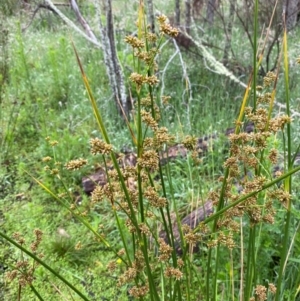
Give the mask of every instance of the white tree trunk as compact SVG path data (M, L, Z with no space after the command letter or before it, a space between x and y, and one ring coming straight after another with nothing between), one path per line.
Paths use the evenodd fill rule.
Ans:
M61 17L63 21L71 27L71 28L79 33L95 45L103 50L106 69L110 84L117 107L120 113L123 114L123 112L128 113L129 109L127 100L125 82L123 72L117 56L116 46L115 45L114 28L112 11L111 0L105 0L105 8L103 13L106 17L106 22L105 27L102 23L101 18L101 11L99 1L95 0L95 5L98 10L99 14L100 39L102 43L100 43L87 22L82 15L77 4L76 0L69 0L72 8L76 15L78 21L86 32L84 32L61 12L52 2L51 0L45 0L48 5Z
M217 5L217 0L207 0L207 7L206 14L206 18L209 24L213 24L214 20L215 12Z
M151 32L154 33L155 31L155 20L154 16L153 1L151 0L147 0L147 10L148 22L150 25Z
M285 21L287 30L288 31L295 27L297 22L297 18L299 6L299 0L285 0L284 2L283 9L285 17Z
M102 44L102 48L104 55L104 59L107 72L109 79L110 85L113 92L114 99L119 111L122 115L123 111L127 115L129 112L129 103L127 100L126 90L124 76L118 59L117 54L115 43L113 18L112 11L111 0L106 0L105 3L106 22L106 26L103 25L101 18L102 12L98 1L94 1L98 11L100 33Z
M185 0L185 29L188 34L190 34L191 22L191 11L192 9L191 0Z
M53 4L51 0L45 0L46 2L53 11L55 11L62 20L75 31L85 38L87 40L93 43L95 46L100 47L101 47L101 45L97 39L96 40L92 38L81 30L81 29L68 18Z
M233 22L235 17L235 14L236 0L230 0L230 8L228 21L226 31L226 38L224 51L223 60L225 64L228 60L229 56L229 53L231 49L232 31Z
M92 40L97 41L97 39L94 34L89 25L86 21L81 14L78 6L76 0L70 0L70 3L71 7L75 13L78 21L82 26L86 32L87 34Z
M175 0L175 26L179 27L180 25L180 0Z

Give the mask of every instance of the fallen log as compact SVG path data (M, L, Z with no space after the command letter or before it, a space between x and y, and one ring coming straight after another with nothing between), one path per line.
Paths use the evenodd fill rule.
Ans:
M186 225L191 229L195 229L198 225L214 212L213 204L211 200L209 200L203 204L189 214L184 217L181 221L181 226ZM180 255L182 254L180 232L178 224L175 220L172 226L173 235L175 244L175 249L177 254ZM159 237L163 238L166 243L169 243L166 232L164 231L160 231L159 236ZM194 252L198 251L198 246L193 244L192 249L193 253Z

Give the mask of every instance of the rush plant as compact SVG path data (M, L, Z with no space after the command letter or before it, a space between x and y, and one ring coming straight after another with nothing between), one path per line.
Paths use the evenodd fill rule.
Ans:
M165 300L207 300L288 300L285 296L290 295L289 300L296 300L298 292L297 287L287 287L286 269L294 239L291 235L293 202L292 177L300 168L294 166L289 95L287 34L283 32L282 51L286 95L285 100L286 112L279 114L273 111L279 75L280 63L276 72L269 72L259 86L257 72L262 56L258 50L256 32L253 58L254 68L247 87L235 125L235 130L229 137L230 147L228 156L224 164L224 175L218 180L221 184L219 190L211 192L206 202L199 206L207 213L199 219L196 214L188 220L181 219L177 206L171 173L172 165L168 161L168 150L176 139L169 132L162 114L166 104L173 100L167 95L161 96L159 92L159 67L157 63L162 43L166 36L173 38L177 36L178 30L171 26L164 14L157 17L159 32L155 33L149 31L142 1L139 7L137 25L137 36L129 35L124 39L132 48L133 70L129 78L131 85L133 110L130 117L123 115L135 153L131 162L126 164L119 156L106 127L106 122L93 94L79 54L74 50L83 80L99 130L99 135L90 140L91 154L98 157L105 172L105 183L97 184L91 194L88 207L83 207L73 198L62 176L67 170L72 172L88 165L88 159L76 158L62 165L55 154L56 141L48 141L53 150L53 155L44 158L45 170L61 184L62 190L59 194L35 177L34 180L80 223L92 233L97 244L103 245L114 253L114 259L107 264L109 274L117 274L116 286L123 287L133 299L154 301ZM26 249L19 233L11 237L0 231L0 236L18 248L24 258L6 275L12 281L22 274L20 286L29 286L39 300L43 300L42 294L34 287L34 269L28 269L27 257L33 260L33 267L39 264L61 281L82 300L90 299L60 274L45 263L40 253L36 252L35 244ZM263 239L273 223L283 223L279 266L274 274L268 273L268 281L263 278L259 263L260 252L263 248ZM95 225L91 214L108 203L113 218L119 244L109 241L109 236ZM192 158L195 165L201 164L195 136L187 136L177 143ZM285 161L283 171L272 172L279 159L278 136L281 136ZM38 245L41 239L41 230L36 230ZM245 131L245 125L252 126L252 131ZM256 16L259 4L256 0ZM284 214L278 215L278 210Z

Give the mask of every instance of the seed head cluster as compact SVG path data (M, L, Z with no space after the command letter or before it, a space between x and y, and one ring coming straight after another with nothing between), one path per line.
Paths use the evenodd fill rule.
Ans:
M257 298L257 300L262 301L267 300L267 288L265 286L261 285L257 285L255 289L255 294Z
M162 238L160 238L158 239L159 249L159 261L163 262L168 261L171 256L173 249L173 248L166 243Z
M31 285L34 280L34 273L36 268L39 264L36 260L31 263L26 259L22 256L20 260L16 262L14 268L10 271L6 272L5 275L6 279L11 282L17 280L19 285L22 287L29 285ZM30 248L31 252L41 259L45 256L41 253L38 253L38 249L40 245L42 240L43 233L40 229L36 229L32 232L34 232L35 240L31 243ZM24 246L26 240L22 237L20 233L14 233L12 238L20 244Z
M129 290L129 294L133 297L136 298L140 298L146 296L149 291L149 286L147 285L143 285L145 286L134 286Z
M160 25L160 32L171 37L176 37L179 33L178 29L175 28L170 25L168 18L164 15L161 15L157 17L157 19Z
M130 257L124 249L117 252L118 259L109 262L107 269L110 273L116 271L118 260L122 263L122 273L118 278L118 286L127 285L130 297L143 299L149 292L147 269L154 273L159 269L164 271L164 276L171 281L180 281L185 276L181 270L185 263L183 259L176 257L176 246L158 235L153 238L158 229L157 222L158 213L162 215L165 224L167 211L171 229L174 225L168 210L168 200L165 195L165 188L155 184L154 176L160 169L160 155L164 149L174 138L160 122L161 115L160 108L171 100L169 96L155 97L152 92L159 83L159 75L155 61L159 51L156 45L163 35L167 35L174 38L180 32L171 26L166 16L160 15L157 19L159 23L159 34L147 33L136 36L128 35L125 40L133 49L133 56L146 71L132 72L129 78L137 95L133 112L138 107L138 119L142 123L138 125L138 134L131 132L138 150L132 161L127 158L127 154L114 160L113 146L98 138L92 138L90 142L91 154L111 155L113 162L120 164L106 169L103 184L96 183L91 195L90 206L101 206L100 202L109 200L119 220L124 217L123 228L130 233L134 243L134 254ZM260 193L268 181L268 175L264 170L263 164L275 165L279 156L277 149L270 146L269 142L277 132L283 130L285 126L291 122L291 118L285 114L272 118L269 110L274 98L273 94L267 91L277 80L277 74L269 72L257 90L263 93L258 97L257 108L245 107L245 121L236 121L236 131L229 136L230 146L230 155L223 164L228 171L228 176L220 178L223 183L222 191L210 193L210 199L214 205L218 205L221 194L227 204L231 204L243 197L249 196L222 214L217 223L217 236L209 236L210 240L205 242L208 248L222 245L231 250L237 246L233 236L240 231L239 218L246 216L252 226L262 222L273 224L275 215L274 200L278 200L286 208L291 200L290 194L280 188L270 189L266 194ZM30 265L28 261L22 260L16 264L16 269L6 274L9 280L18 279L21 286L32 283L35 266ZM182 227L183 245L193 246L203 241L204 234L209 234L210 228L204 224L198 226L200 233L195 231L185 223ZM180 145L185 152L190 151L196 162L199 157L199 147L195 136L186 136ZM268 289L260 284L255 287L253 300L267 300L267 292L276 293L276 287L271 283ZM87 160L80 158L64 164L67 170L76 170L88 164ZM35 230L35 240L30 247L31 251L36 254L42 239L42 231ZM152 251L149 246L154 243L156 247L154 259L149 265L148 252ZM54 175L59 175L58 166L46 166L45 170ZM24 245L25 241L21 235L17 233L13 237L19 244ZM253 127L253 131L242 131L246 122ZM42 161L51 165L53 157L43 157ZM81 213L82 218L88 217L90 208ZM52 141L48 138L49 144L53 147L57 145L57 141ZM82 248L80 241L76 246L78 250ZM71 203L71 211L78 207ZM135 141L139 136L144 136L141 140ZM264 161L260 159L264 156Z
M153 171L158 170L159 164L159 157L156 151L154 150L148 150L144 151L141 157L137 159L138 165L139 165L143 168L145 168Z
M243 131L243 122L236 122L237 130L233 133L229 135L230 147L230 155L224 163L224 167L228 169L228 176L225 183L223 194L227 204L237 201L242 197L250 196L240 203L225 212L218 220L217 225L219 230L217 239L211 240L207 245L211 247L222 244L234 249L235 245L233 237L233 233L239 232L239 224L237 219L245 215L253 225L263 222L273 224L276 211L273 201L277 200L286 208L292 197L282 188L273 189L269 188L267 192L263 189L265 184L271 180L270 176L276 177L276 174L271 175L264 171L271 166L277 164L279 155L277 149L270 146L275 134L283 130L286 125L291 122L291 118L285 115L281 115L272 117L269 111L273 97L272 93L268 92L268 88L276 81L277 75L269 71L263 82L263 87L260 87L261 91L267 90L259 96L256 108L254 109L250 107L245 108L245 124L247 121L247 128L252 127L253 130ZM258 300L264 300L264 288L258 287L256 293ZM211 193L211 198L214 204L218 204L220 193ZM224 177L220 180L224 183ZM259 194L260 190L264 192Z
M175 278L177 280L181 280L182 276L183 278L183 274L180 270L180 269L172 267L167 267L164 273L164 275L168 278Z
M150 76L138 74L138 73L135 72L130 75L129 79L134 83L140 88L143 84L148 84L151 86L153 86L159 83L159 82L158 78L154 75Z
M98 138L94 138L90 140L91 149L91 153L94 155L99 154L104 154L102 155L109 154L112 150L112 145L106 143Z
M145 190L144 195L144 196L149 202L151 206L158 208L164 207L167 205L167 201L166 198L162 197L159 196L154 188L155 187L150 186Z
M194 150L196 148L197 138L192 136L186 136L182 142L185 147L189 150Z
M136 37L132 36L128 36L125 38L125 42L132 46L134 48L139 48L137 49L144 48L145 44L144 41L141 40Z
M84 166L89 162L85 159L79 158L81 159L72 160L67 163L66 163L65 167L67 168L65 169L71 170L75 170L79 169Z

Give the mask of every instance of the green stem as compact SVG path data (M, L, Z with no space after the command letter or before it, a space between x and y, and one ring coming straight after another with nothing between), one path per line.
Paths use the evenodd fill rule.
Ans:
M282 246L280 254L280 265L277 283L277 288L276 292L275 301L279 301L280 300L284 282L283 277L284 277L286 257L289 244L289 236L291 220L291 208L292 202L291 198L288 202L287 207L284 230L284 237L282 242ZM285 27L283 42L284 52L284 67L285 89L286 114L290 117L290 102L289 79L289 69L288 54L287 33ZM293 164L292 155L292 147L291 126L289 122L287 125L287 162L288 174L292 168L292 162ZM292 179L291 175L286 177L284 183L284 187L285 191L291 194L292 190Z
M116 210L113 209L113 214L114 212L115 219L117 223L118 230L120 234L121 238L125 251L128 261L128 265L132 266L131 265L132 261L131 263L130 253L127 246L126 240L124 236L123 230L120 223L119 218L117 214ZM134 236L132 238L133 242L135 241Z
M247 255L246 272L245 287L244 300L249 300L252 291L254 274L255 268L255 233L256 227L254 226L250 227L249 236L249 241Z
M299 171L300 171L300 166L296 167L297 168L292 169L283 175L269 182L256 191L254 191L242 197L236 201L231 203L219 211L205 219L204 223L207 224L215 219L228 210L245 201L249 198L266 189L271 187L285 179L289 177L293 174ZM199 227L195 227L194 232L195 232L199 231Z
M29 251L12 239L6 235L4 233L0 232L0 236L2 237L10 243L15 246L20 250L26 254L37 262L50 272L57 278L59 279L64 283L79 296L80 296L83 300L88 301L90 300L84 295L75 287L62 276L57 272L54 270L43 261L35 255Z
M206 301L210 301L210 286L211 288L210 282L211 278L213 282L212 286L214 299L216 296L215 292L216 290L218 264L218 259L216 258L217 259L215 263L215 273L212 278L211 276L212 254L212 248L210 248L208 252L207 270L206 273ZM213 227L213 234L214 236L217 228L218 217L219 218L221 214L222 213L220 213L224 207L225 200L224 196L225 196L226 187L227 183L227 179L229 175L229 168L226 168L222 185L221 191L217 208L217 212L215 216ZM218 250L216 254L218 258Z
M36 296L40 301L44 301L44 300L35 288L31 283L30 288Z
M212 300L218 300L216 299L217 297L217 278L219 266L218 267L219 261L220 246L219 243L216 249L215 262L215 270L213 280L213 289L212 293L213 295Z
M253 54L253 97L253 109L255 112L256 108L256 101L257 95L256 91L257 75L257 44L258 36L257 38L258 24L258 0L255 0L254 15L254 27Z

